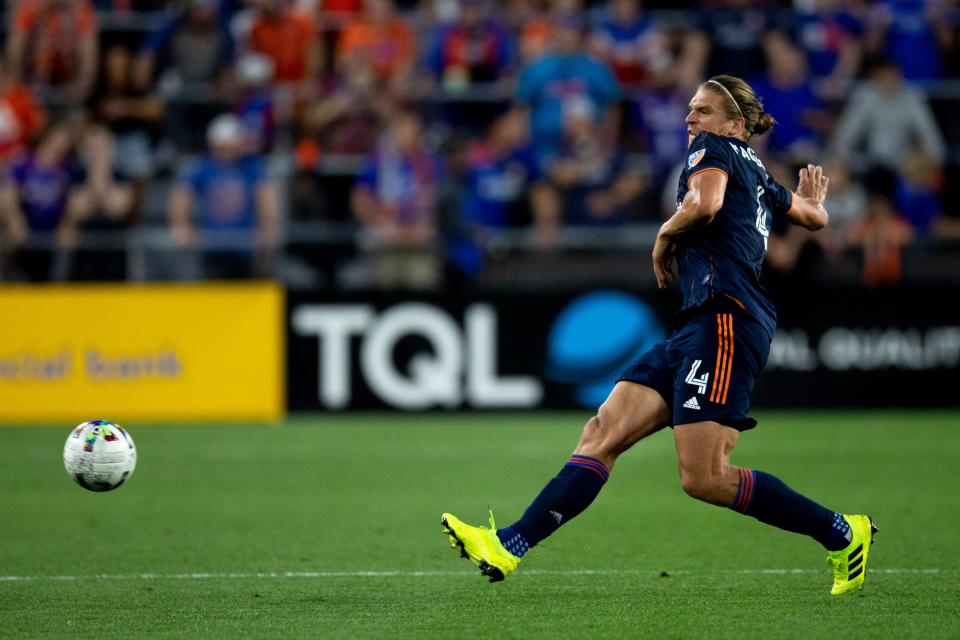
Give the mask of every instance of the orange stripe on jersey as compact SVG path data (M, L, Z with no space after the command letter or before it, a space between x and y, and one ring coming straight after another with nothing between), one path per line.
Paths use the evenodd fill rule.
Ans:
M734 335L732 318L732 314L726 314L727 336L728 345L727 350L727 367L725 375L725 380L723 386L722 396L720 399L720 404L726 404L731 377L734 351Z
M721 363L723 355L723 330L722 326L721 315L717 313L718 335L718 344L713 383L711 387L710 401L715 403L718 387L718 381L720 377Z
M722 173L728 180L729 178L727 172L719 168L713 167L708 167L699 170L693 173L688 176L687 184L689 185L691 179L695 176L700 174L704 172L712 171L716 171Z

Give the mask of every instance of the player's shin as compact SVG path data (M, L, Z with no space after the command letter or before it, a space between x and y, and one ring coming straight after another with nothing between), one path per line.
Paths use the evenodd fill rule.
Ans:
M740 468L738 490L731 509L753 517L764 523L789 531L807 535L818 541L829 551L842 549L850 543L850 527L841 515L826 508L793 490L776 477L761 471Z
M496 532L507 551L521 558L527 551L586 509L598 495L609 475L607 467L597 459L573 454L557 475L544 488L527 509L519 520L510 526Z

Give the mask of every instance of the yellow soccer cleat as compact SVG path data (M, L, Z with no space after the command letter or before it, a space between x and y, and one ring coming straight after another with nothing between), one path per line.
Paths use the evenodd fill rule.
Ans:
M828 553L828 560L834 571L834 581L830 595L841 595L855 592L861 588L865 579L868 556L874 537L878 530L871 518L864 515L843 515L851 529L852 537L850 545L844 549Z
M504 548L497 535L492 510L490 516L490 527L477 527L466 524L451 514L445 512L442 516L443 532L448 536L454 549L459 551L461 557L469 559L479 567L481 574L488 577L490 582L501 581L515 570L521 559Z

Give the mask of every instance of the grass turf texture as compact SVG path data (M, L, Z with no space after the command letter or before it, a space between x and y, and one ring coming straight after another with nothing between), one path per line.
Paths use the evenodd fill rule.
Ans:
M489 503L503 526L510 523L565 461L587 416L580 414L472 414L311 416L292 418L281 426L128 426L136 439L141 460L132 481L114 493L96 494L77 488L61 469L60 452L70 427L0 428L0 486L5 487L0 520L0 637L180 638L297 637L645 637L708 638L849 637L959 637L957 541L960 449L957 412L760 412L761 427L741 437L733 462L766 470L829 507L872 514L881 528L864 591L852 597L830 598L831 575L818 544L685 497L678 486L671 431L658 433L623 456L594 506L528 556L506 583L488 585L469 562L457 559L440 532L439 514L446 509L471 522L484 521ZM399 573L392 575L332 575L362 571ZM268 577L285 571L308 576Z

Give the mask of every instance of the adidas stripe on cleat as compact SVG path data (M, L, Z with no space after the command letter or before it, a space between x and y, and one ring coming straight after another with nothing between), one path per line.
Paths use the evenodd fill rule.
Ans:
M862 587L866 576L866 568L869 552L878 529L870 517L863 515L843 515L850 527L852 535L850 545L844 549L828 553L828 560L834 571L834 581L830 595L841 595L855 592Z
M521 560L504 548L497 535L492 512L490 512L490 528L467 525L451 514L445 512L442 516L443 533L447 534L453 549L459 552L460 557L471 560L480 570L481 574L489 578L490 582L502 581L515 570Z

